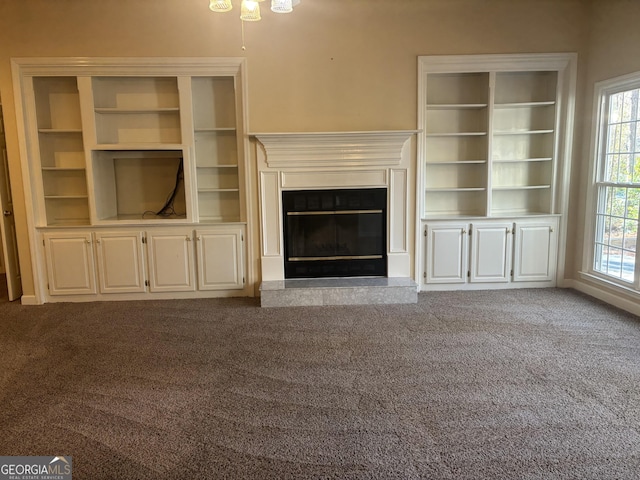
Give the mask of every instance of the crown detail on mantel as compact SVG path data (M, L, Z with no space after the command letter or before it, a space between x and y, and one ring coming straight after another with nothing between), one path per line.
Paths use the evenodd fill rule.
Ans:
M253 134L265 148L267 165L272 168L356 166L384 165L391 166L400 164L402 157L402 149L407 140L419 130L396 130L394 131L332 132L276 133L259 133Z

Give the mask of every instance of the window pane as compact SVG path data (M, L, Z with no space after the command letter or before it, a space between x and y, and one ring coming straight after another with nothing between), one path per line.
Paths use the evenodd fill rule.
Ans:
M623 92L622 108L621 115L621 122L628 122L632 120L633 98L633 94L632 96L633 91L629 91L627 92Z
M634 158L633 177L633 183L637 183L640 184L640 155L636 154ZM639 136L637 141L639 141L640 140L640 136Z
M623 217L626 209L626 188L614 188L612 203L611 215L618 217Z
M614 183L617 181L618 173L619 159L619 155L615 154L613 155L609 155L606 157L607 159L605 171L605 176L604 180L608 182Z
M607 153L609 154L616 153L620 151L620 142L621 128L619 124L614 124L609 127L608 132Z
M640 206L640 189L629 189L627 196L627 204L625 217L632 219L638 219L638 213Z
M622 255L621 275L621 279L630 282L634 281L635 256L633 252L624 251Z
M635 220L626 220L624 227L624 235L623 248L627 250L635 250L636 245L637 231L638 222Z
M621 153L628 153L632 152L632 144L633 146L632 137L632 131L635 132L635 128L632 130L631 124L625 123L620 125L620 129L619 130L620 134L620 138L618 146L618 151Z
M619 183L631 183L632 177L632 164L630 155L620 155L619 160L618 178L617 181Z
M622 95L620 92L619 94L615 94L610 97L609 101L610 105L609 112L609 124L619 123L621 118L620 114L620 110L622 101Z

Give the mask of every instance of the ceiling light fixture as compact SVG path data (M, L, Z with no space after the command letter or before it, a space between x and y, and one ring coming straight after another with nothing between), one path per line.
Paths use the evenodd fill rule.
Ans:
M242 21L242 49L245 50L244 39L244 22L255 22L261 20L260 3L265 0L241 0L240 17ZM289 13L293 11L293 7L301 2L298 0L271 0L271 11L275 13ZM209 0L209 9L214 12L219 13L229 12L233 7L231 0Z

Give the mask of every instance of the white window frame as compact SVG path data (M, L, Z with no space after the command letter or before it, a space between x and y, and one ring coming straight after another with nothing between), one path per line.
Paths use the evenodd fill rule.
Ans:
M597 227L596 216L598 209L598 184L603 175L603 170L605 165L606 141L608 122L608 115L609 97L617 93L640 88L640 71L596 83L594 88L593 121L590 150L590 171L585 214L584 244L581 276L585 279L597 282L603 285L640 298L640 267L637 262L640 255L636 254L636 264L634 281L630 282L607 275L594 269ZM640 254L640 243L636 248L636 252Z

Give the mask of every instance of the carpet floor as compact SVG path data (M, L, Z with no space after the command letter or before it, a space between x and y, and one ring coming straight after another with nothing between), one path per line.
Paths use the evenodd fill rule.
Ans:
M0 455L73 455L74 479L595 479L639 479L640 471L640 320L568 289L496 291L420 293L417 305L316 307L261 309L257 299L218 299L171 301L67 303L27 307L0 300Z

